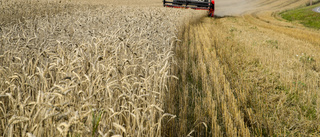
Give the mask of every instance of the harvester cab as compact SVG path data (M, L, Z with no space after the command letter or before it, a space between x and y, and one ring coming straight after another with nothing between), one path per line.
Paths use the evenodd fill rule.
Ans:
M165 7L178 8L182 8L198 10L207 10L208 12L208 16L213 17L214 17L214 0L163 0L163 6Z

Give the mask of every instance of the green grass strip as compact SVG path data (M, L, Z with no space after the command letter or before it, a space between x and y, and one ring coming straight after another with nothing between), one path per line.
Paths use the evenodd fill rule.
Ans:
M316 4L311 6L301 7L296 9L290 10L280 13L281 17L289 21L296 21L302 24L307 27L318 29L320 29L320 13L314 12L313 9L317 7L320 7L320 4Z

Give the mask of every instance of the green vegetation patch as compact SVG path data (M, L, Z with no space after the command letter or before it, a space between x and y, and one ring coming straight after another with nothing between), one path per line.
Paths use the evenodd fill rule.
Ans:
M313 28L320 29L320 13L314 12L313 9L320 6L320 4L316 4L311 6L303 7L291 10L280 13L281 17L289 21L297 21L304 25L304 26Z

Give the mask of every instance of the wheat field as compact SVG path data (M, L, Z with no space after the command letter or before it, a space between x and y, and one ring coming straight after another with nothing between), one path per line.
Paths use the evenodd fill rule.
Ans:
M320 136L320 126L319 59L320 31L303 27L297 23L284 21L278 14L279 12L304 5L308 0L282 0L234 0L216 1L216 18L208 18L205 11L164 8L160 0L132 0L128 1L108 0L2 0L0 6L0 136L9 137L20 136L24 137L53 136L71 137L75 136L132 137L187 136L231 136Z
M16 136L143 136L162 136L162 124L176 117L163 111L163 106L164 95L168 92L167 84L169 78L175 78L170 72L170 67L173 62L173 45L177 39L176 35L178 26L186 17L203 13L160 8L120 6L87 4L75 4L71 2L63 2L32 1L24 2L18 1L14 3L6 3L2 5L4 15L8 16L12 14L15 18L3 16L0 32L1 49L0 54L0 135L9 137ZM38 5L36 9L28 7L31 5ZM21 12L21 7L27 10Z

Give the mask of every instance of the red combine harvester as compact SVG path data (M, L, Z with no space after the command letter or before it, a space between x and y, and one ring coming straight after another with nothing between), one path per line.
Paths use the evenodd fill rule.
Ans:
M163 3L164 7L179 8L193 9L198 10L207 10L208 12L208 16L213 17L214 17L214 0L163 0Z

